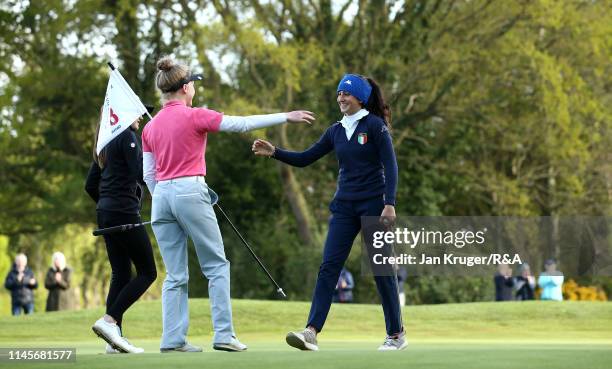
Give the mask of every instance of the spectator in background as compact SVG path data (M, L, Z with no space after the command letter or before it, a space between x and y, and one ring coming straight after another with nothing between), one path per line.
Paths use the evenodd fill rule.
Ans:
M354 282L352 274L343 266L334 292L333 298L333 302L348 303L353 302L353 295L352 291L354 287Z
M70 286L72 271L66 264L66 260L64 254L60 252L55 252L52 257L52 264L46 275L45 282L45 288L49 290L46 306L46 312L52 311L68 310L73 308L73 298Z
M538 284L542 289L541 300L563 301L562 290L562 286L564 279L563 274L557 270L556 260L553 258L546 260L544 266L546 271L540 275L538 279Z
M522 301L527 300L534 300L534 292L536 283L535 278L531 273L529 264L524 263L521 265L520 272L521 274L515 278L514 284L516 291L516 300Z
M512 277L512 270L508 264L500 264L494 278L496 297L496 301L513 301L513 294L514 280Z
M25 254L20 253L15 256L15 261L12 268L7 275L5 281L5 288L11 291L12 303L12 316L20 315L22 310L27 314L33 313L34 307L34 301L33 290L37 288L38 284L31 269L27 265L27 258Z

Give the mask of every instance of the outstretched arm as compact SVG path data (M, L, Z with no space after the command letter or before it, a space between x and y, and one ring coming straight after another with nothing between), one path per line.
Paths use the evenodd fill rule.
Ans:
M262 115L240 116L234 116L224 115L219 126L219 131L232 132L246 132L285 123L287 122L294 123L304 123L311 124L315 119L312 112L306 111L294 111L286 113L281 113Z
M296 152L284 150L276 147L264 140L257 139L252 146L252 150L256 155L272 157L289 165L300 167L304 167L309 165L328 153L333 149L333 142L331 138L330 130L328 129L314 145L302 152Z

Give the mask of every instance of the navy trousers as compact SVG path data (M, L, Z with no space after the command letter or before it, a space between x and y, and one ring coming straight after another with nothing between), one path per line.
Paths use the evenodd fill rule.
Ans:
M346 201L334 199L330 205L332 215L329 222L329 229L323 252L323 259L319 271L314 293L307 325L313 327L320 332L324 325L331 306L333 294L342 268L349 254L354 241L361 229L361 216L380 216L384 206L383 196L360 201ZM375 282L382 302L387 334L390 336L403 331L399 301L397 279L392 276L375 276Z

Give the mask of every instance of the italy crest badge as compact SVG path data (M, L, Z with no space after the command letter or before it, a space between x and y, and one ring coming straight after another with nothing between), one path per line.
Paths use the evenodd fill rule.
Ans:
M366 144L368 140L367 133L359 133L358 137L357 138L358 143L362 145Z

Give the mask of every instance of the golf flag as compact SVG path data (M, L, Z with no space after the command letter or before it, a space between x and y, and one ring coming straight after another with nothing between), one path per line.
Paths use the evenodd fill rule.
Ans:
M146 108L119 72L113 65L109 63L111 70L106 92L98 136L96 151L97 154L114 138L126 129L139 117L148 112Z

